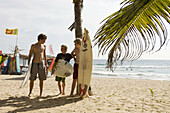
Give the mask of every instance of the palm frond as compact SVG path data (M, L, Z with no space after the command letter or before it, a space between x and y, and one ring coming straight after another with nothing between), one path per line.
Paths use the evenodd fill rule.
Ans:
M170 0L125 0L121 3L123 4L122 8L118 11L109 16L105 19L102 21L103 25L100 27L96 33L93 41L95 41L95 45L98 45L99 49L99 53L104 54L108 51L109 51L108 58L108 67L111 68L119 60L123 61L126 60L133 60L137 59L141 56L143 52L148 51L156 51L160 50L163 45L164 45L167 38L167 30L165 25L164 24L163 19L170 23Z

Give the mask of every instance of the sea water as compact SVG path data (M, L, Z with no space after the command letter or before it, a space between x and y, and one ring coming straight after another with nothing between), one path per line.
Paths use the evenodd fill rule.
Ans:
M94 58L93 63L92 77L99 77L116 78L123 78L138 79L142 79L159 80L165 80L170 81L170 60L136 60L132 62L133 61L126 61L121 65L116 65L118 66L114 67L114 71L110 71L110 70L106 68L107 60L105 59L95 59ZM74 62L74 61L72 60L70 61L73 66ZM23 61L20 60L20 64L22 65ZM8 62L5 62L5 66L6 64ZM27 66L27 61L26 64Z
M133 61L126 61L121 65L116 65L118 66L114 67L114 71L109 71L106 67L107 60L103 60L99 59L100 60L93 60L93 66L92 77L102 77L119 78L123 78L138 79L142 79L159 80L165 80L170 81L170 60L136 60L132 62Z

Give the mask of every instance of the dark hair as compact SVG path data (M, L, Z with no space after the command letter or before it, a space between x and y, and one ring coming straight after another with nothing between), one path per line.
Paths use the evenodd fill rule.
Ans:
M61 45L61 47L64 47L67 52L67 46L65 45Z
M41 34L38 35L38 42L40 40L47 39L47 36L46 35L41 33Z

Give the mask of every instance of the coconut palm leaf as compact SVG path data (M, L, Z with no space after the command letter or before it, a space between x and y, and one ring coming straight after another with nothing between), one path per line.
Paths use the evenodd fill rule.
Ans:
M99 53L104 54L108 51L109 51L108 56L108 68L112 68L113 65L117 63L118 60L124 61L125 60L133 60L137 59L141 56L143 52L148 51L156 51L160 50L163 45L164 45L167 38L167 30L165 25L164 24L163 20L166 20L169 24L170 22L170 0L125 0L121 3L123 4L122 8L118 11L109 16L101 22L104 24L97 31L93 41L95 41L95 45L98 45L99 49Z

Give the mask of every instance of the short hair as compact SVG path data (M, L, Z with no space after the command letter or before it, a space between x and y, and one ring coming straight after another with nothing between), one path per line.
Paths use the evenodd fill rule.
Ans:
M38 35L38 42L40 40L47 39L47 36L46 35L41 33L41 34Z
M61 47L64 47L67 52L67 46L65 45L61 45Z
M74 41L74 43L76 43L80 45L81 45L81 43L82 39L80 38L76 38Z

